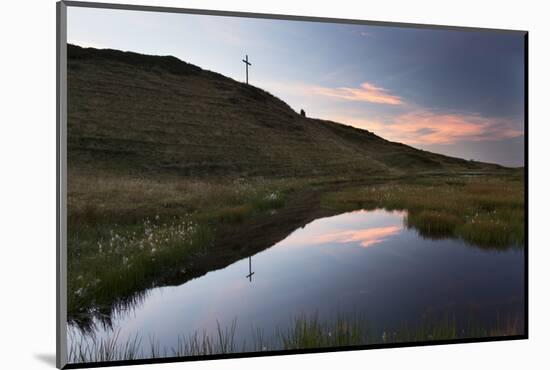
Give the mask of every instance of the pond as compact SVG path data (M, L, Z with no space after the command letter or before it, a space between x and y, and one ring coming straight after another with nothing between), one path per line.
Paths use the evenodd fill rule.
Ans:
M178 346L178 338L198 332L216 333L217 322L226 329L236 320L235 340L238 344L250 336L251 328L260 328L267 337L292 325L293 317L313 315L321 320L329 320L342 315L360 315L374 332L447 317L462 323L472 319L486 327L495 326L495 320L524 317L524 253L522 248L486 249L477 247L456 239L426 239L404 225L405 212L378 210L371 211L359 210L330 217L318 219L295 231L271 247L250 257L177 286L150 289L129 310L116 312L112 318L112 329L97 325L94 330L95 338L107 338L117 332L121 342L138 334L148 346L148 338L154 338L161 348L172 348ZM70 341L90 340L91 336L70 327Z

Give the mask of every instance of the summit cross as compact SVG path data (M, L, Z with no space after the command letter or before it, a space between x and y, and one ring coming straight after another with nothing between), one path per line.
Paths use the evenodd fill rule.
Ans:
M246 84L248 84L248 67L252 65L251 64L248 60L248 55L246 55L245 59L241 60L246 64Z

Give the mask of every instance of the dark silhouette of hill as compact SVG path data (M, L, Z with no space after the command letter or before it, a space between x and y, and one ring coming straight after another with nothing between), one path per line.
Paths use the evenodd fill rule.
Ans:
M428 171L470 171L493 170L501 166L457 159L416 149L409 146L388 141L368 131L325 120L308 118L297 113L283 101L261 89L187 63L171 56L152 56L115 50L84 48L68 44L68 152L69 170L101 170L138 174L201 176L367 176L371 174L407 174Z

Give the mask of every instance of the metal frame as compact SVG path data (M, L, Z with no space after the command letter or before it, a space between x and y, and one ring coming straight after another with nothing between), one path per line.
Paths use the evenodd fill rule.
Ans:
M67 363L67 242L67 146L67 73L66 66L67 57L66 53L67 35L67 5L59 1L56 5L57 25L56 35L57 41L57 46L56 84L57 88L56 101L56 120L57 140L56 145L57 149L56 162L57 181L56 192L57 201L56 224L56 239L57 243L56 260L56 303L56 367L63 368Z
M56 191L57 203L56 217L57 241L56 266L57 270L56 281L57 304L56 315L56 366L60 369L161 363L221 359L344 351L384 348L394 348L466 343L473 343L528 339L529 324L528 317L528 280L529 276L528 265L528 221L529 215L528 208L528 31L516 30L405 23L288 15L225 11L107 3L72 1L60 1L56 3L57 19L57 107L56 111L57 125L57 187ZM407 342L395 344L383 344L296 350L289 350L186 357L172 357L138 360L68 364L67 351L67 183L67 59L66 51L67 39L67 7L77 7L124 10L221 16L332 23L367 25L445 30L476 31L485 31L507 33L519 33L524 35L524 149L525 213L525 263L524 267L525 279L525 331L524 335L416 342Z

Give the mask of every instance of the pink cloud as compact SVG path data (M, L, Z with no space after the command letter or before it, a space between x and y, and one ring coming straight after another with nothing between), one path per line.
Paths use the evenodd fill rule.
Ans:
M365 81L357 88L344 87L332 88L298 83L270 84L273 89L300 96L316 96L342 100L394 105L402 112L387 118L363 118L360 114L369 117L369 113L363 113L356 110L352 114L346 107L346 111L334 106L337 102L331 106L323 102L324 110L330 112L329 106L333 112L339 111L343 114L325 114L323 118L369 130L386 139L411 145L450 144L462 141L494 141L518 137L523 135L523 130L518 128L517 122L507 119L488 117L484 117L476 113L443 113L424 107L415 105L381 87Z
M361 101L382 104L398 105L403 104L401 97L389 93L386 89L379 87L367 82L364 82L357 88L344 87L332 88L317 86L309 86L305 87L307 93L316 95L353 101Z
M438 113L423 109L398 115L389 121L358 119L354 117L341 117L335 118L338 122L345 123L371 131L389 140L401 142L412 145L425 144L451 144L462 140L473 141L486 141L499 140L521 136L523 132L515 128L512 121L501 119L483 117L477 114Z
M382 242L389 237L398 233L402 228L398 226L388 226L386 227L382 227L359 230L352 230L340 231L322 235L316 237L311 242L314 244L337 243L345 243L358 242L361 246L365 248Z

